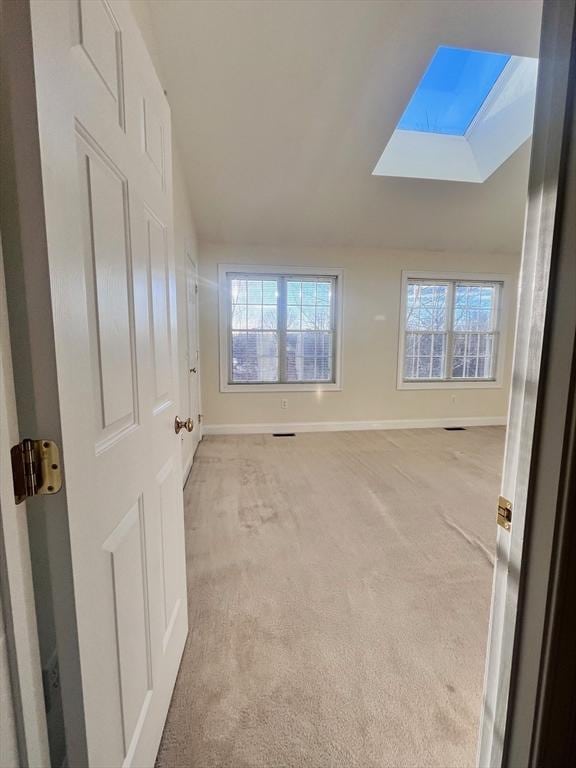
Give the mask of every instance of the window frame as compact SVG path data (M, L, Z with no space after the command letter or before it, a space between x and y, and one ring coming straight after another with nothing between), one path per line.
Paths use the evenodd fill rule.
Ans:
M218 264L219 340L220 392L226 393L235 392L325 392L342 390L342 339L343 317L343 269L337 268L299 266L273 266L262 264L255 265L235 264ZM334 320L334 357L333 364L334 382L307 382L287 383L277 382L249 383L230 383L231 363L231 329L230 302L228 288L229 274L244 274L256 276L295 277L308 277L329 278L335 281L335 289L333 306ZM279 355L282 355L283 341L279 332ZM284 311L279 304L279 312Z
M433 271L402 271L397 368L397 390L439 389L494 389L503 387L508 330L510 298L513 279L511 275L506 274ZM464 379L452 378L420 380L404 379L404 359L406 332L406 309L408 284L409 280L420 280L480 283L501 283L497 310L496 332L498 338L496 350L495 377L490 379ZM450 324L446 332L448 345L454 332L452 326L452 306L450 302ZM447 347L447 361L452 357Z

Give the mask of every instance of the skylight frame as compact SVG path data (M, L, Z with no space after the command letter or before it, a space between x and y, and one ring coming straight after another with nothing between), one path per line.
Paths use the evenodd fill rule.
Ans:
M395 129L371 175L467 182L482 183L532 135L538 65L538 59L526 57L511 56L496 82L463 136Z

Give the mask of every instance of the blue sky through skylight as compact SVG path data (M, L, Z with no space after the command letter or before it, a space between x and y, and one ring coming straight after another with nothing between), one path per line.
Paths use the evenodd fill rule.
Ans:
M510 59L510 55L441 46L437 50L403 114L397 127L402 130L463 136L467 130Z

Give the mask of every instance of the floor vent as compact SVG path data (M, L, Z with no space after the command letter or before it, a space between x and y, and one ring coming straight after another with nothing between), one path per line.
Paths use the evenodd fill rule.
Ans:
M295 433L291 432L292 433L285 432L287 433L273 433L272 437L295 437Z
M457 427L445 427L444 430L447 431L465 431L466 429L465 427L461 427L455 426Z

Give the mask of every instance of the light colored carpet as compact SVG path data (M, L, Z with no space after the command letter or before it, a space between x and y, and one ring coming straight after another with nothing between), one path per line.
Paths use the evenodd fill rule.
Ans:
M458 768L474 765L486 643L495 535L495 512L504 439L504 428L482 428L456 432L429 430L303 434L290 439L267 436L207 437L200 446L185 493L190 632L159 754L159 768L323 768L327 767Z

